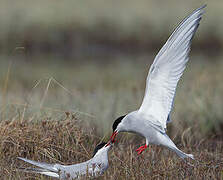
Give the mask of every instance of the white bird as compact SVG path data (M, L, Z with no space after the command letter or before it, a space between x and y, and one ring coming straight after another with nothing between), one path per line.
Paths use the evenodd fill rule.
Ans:
M170 116L171 110L172 110L175 93L178 81L182 75L187 63L189 59L188 55L190 50L191 41L197 29L206 5L204 5L193 12L181 22L171 35L159 52L156 56L153 63L150 68L147 79L145 93L143 101L139 109L128 114L120 117L113 122L113 133L111 137L111 141L114 142L116 135L120 132L132 132L140 135L146 138L146 145L139 147L136 151L140 154L146 149L149 144L153 144L165 146L176 153L179 157L184 158L188 157L193 159L193 154L187 154L178 149L166 133L166 124L171 121Z
M35 161L24 158L18 157L19 159L38 167L39 168L18 168L23 171L28 172L37 173L60 179L67 179L65 180L76 179L83 177L81 176L87 175L92 177L96 177L102 175L105 170L109 167L108 156L108 152L111 148L112 144L110 141L106 144L107 143L102 143L96 146L95 150L94 151L93 158L85 162L83 162L79 164L69 165L53 164L49 164Z

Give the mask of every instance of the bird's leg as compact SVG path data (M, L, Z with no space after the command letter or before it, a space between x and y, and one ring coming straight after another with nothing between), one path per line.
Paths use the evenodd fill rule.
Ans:
M141 146L135 151L139 152L137 153L138 155L142 153L147 147L146 143L145 145Z

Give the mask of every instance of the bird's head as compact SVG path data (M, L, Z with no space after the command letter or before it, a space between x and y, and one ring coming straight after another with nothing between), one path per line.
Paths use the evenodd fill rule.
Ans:
M122 122L123 118L127 115L122 115L124 116L121 116L115 120L112 127L113 131L113 133L110 139L110 140L113 144L115 142L115 138L118 133L121 129L120 127L121 127Z
M103 142L97 145L94 150L93 154L92 158L93 157L97 154L98 154L103 151L107 151L111 148L112 144L113 143L109 141L108 143Z

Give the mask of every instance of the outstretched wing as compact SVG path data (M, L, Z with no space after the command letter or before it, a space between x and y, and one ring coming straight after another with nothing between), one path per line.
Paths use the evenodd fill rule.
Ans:
M179 26L177 27L164 45L155 58L153 63L150 68L149 73L147 78L146 87L144 98L141 106L138 112L140 113L153 124L161 128L159 129L165 132L166 125L168 118L170 121L169 115L172 108L177 84L184 71L186 64L189 59L188 55L190 50L191 41L199 25L202 15L204 12L203 8L207 6L206 5L199 8L193 12L181 22Z

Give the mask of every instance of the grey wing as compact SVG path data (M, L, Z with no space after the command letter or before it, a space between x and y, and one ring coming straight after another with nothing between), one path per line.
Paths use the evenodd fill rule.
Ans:
M177 84L184 71L186 64L189 59L188 55L190 50L191 41L199 25L202 15L204 12L203 8L206 6L202 6L193 12L181 22L179 26L176 28L162 48L157 55L153 63L150 68L149 73L147 78L146 87L144 98L141 106L138 112L143 114L150 122L160 127L161 131L165 131L167 121L171 119L169 116L172 108Z
M60 177L58 173L52 172L48 170L40 168L33 168L27 167L29 168L20 168L18 169L24 172L32 173L36 173L49 176L52 177L59 178Z
M59 174L58 173L59 169L55 166L57 166L57 164L49 164L41 162L39 162L31 160L24 158L19 157L17 158L26 162L35 166L40 167L38 168L18 168L21 170L29 172L43 174L48 176L55 177L59 178Z
M41 168L49 170L54 172L58 172L58 168L55 168L55 164L49 164L41 162L39 162L31 160L24 158L19 157L17 158L26 162Z
M67 174L69 174L70 178L73 178L74 179L82 176L90 172L90 168L91 168L89 165L89 161L90 163L89 159L88 161L77 164L70 165L66 166L63 166L63 170L61 172L61 178L66 178Z

